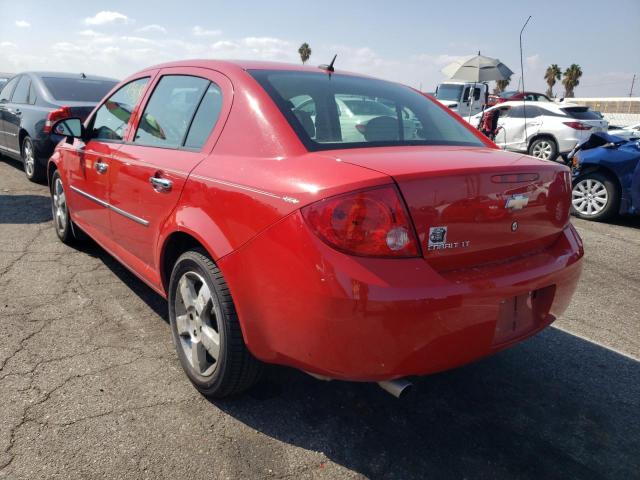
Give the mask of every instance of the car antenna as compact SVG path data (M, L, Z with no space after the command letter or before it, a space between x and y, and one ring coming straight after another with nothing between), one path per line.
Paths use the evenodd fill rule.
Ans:
M337 54L335 54L332 60L329 65L323 64L321 66L320 64L318 68L325 70L331 73L332 73L335 71L334 66L333 66L337 56Z
M86 79L87 78L85 74L86 73L81 72L80 76L81 76L82 79Z

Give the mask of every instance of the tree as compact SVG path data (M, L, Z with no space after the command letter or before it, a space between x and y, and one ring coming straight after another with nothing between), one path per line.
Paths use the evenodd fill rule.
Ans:
M312 51L308 43L304 42L306 43L302 43L302 44L298 50L302 63L305 64L309 59L311 55Z
M582 75L582 71L579 65L573 64L565 70L564 75L562 82L565 88L565 98L570 98L574 97L574 90L579 84L579 80Z
M561 80L562 76L562 72L557 64L551 64L546 70L544 77L548 86L546 93L548 97L553 97L553 88L556 82L557 81Z
M509 78L505 80L497 80L496 82L496 86L494 89L494 93L497 94L502 93L506 88L510 82L510 78Z

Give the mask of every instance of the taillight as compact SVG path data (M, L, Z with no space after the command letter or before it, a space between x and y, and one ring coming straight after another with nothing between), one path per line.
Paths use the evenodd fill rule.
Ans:
M44 133L50 133L52 127L54 123L62 119L71 117L71 112L70 107L66 106L57 109L50 112L47 116L44 126Z
M583 123L581 122L573 121L571 122L563 122L563 124L577 130L588 130L592 129L592 126Z
M417 242L406 208L395 187L384 186L337 196L322 200L301 209L302 214L311 228L321 239L334 248L353 255L379 257L414 257L419 256Z

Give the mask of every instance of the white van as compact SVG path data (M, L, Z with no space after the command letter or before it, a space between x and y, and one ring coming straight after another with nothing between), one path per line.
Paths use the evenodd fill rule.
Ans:
M436 87L435 98L441 103L462 116L474 115L481 112L488 99L489 89L487 83L479 83L451 80L442 82Z

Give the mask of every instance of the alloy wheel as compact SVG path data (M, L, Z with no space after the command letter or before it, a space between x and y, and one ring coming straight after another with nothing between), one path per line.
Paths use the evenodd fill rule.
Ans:
M607 205L609 198L607 190L604 184L598 180L590 178L582 180L575 185L572 191L572 203L575 210L581 214L587 216L591 216L598 215Z
M200 376L207 377L213 374L217 366L220 350L219 320L221 316L220 304L201 275L195 272L190 271L183 274L179 281L174 303L176 328L179 337L180 345L193 371Z
M23 149L23 158L25 166L25 171L28 176L31 177L34 175L35 167L35 156L33 148L31 142L27 140L24 144Z
M53 188L53 209L54 221L59 234L63 235L67 226L68 218L68 213L64 188L61 180L58 176L55 180Z
M532 152L532 156L546 160L550 159L553 150L553 146L547 141L538 141L533 147Z

